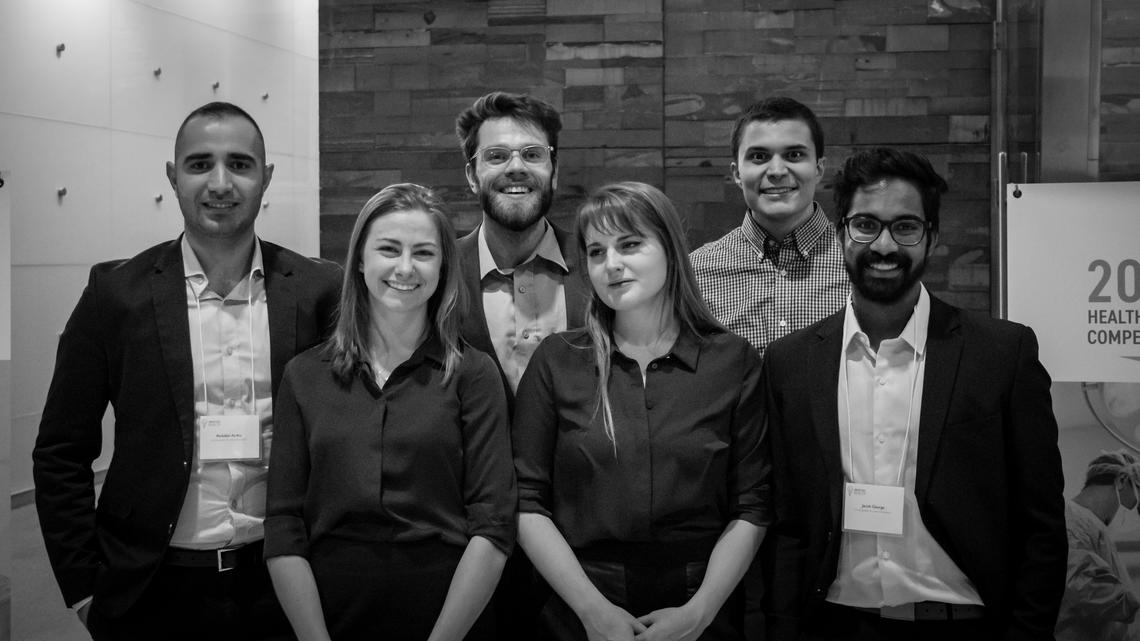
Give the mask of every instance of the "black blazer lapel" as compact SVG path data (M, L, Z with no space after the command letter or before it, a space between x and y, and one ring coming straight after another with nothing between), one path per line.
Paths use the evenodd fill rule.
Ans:
M840 445L838 420L837 387L842 345L843 310L823 322L819 328L816 342L811 343L805 358L809 368L807 374L811 382L811 417L823 462L823 472L827 474L832 523L839 524L841 516L844 477Z
M297 337L297 301L296 284L293 277L293 267L288 260L288 256L278 251L277 246L259 241L262 251L263 264L265 272L271 359L271 390L275 397L286 364L298 352Z
M150 282L150 288L158 340L162 355L164 367L181 430L185 460L190 461L193 456L194 430L194 379L189 330L186 287L181 248L181 236L168 245L156 259Z
M583 327L585 323L585 308L590 295L589 286L584 275L580 270L578 251L573 233L565 231L552 224L563 258L569 272L563 280L568 330Z
M498 359L487 326L482 296L481 273L479 263L478 240L479 226L473 231L458 241L461 266L461 283L467 293L467 309L462 318L461 332L465 340L475 348L490 355L502 372L502 366Z
M915 493L918 506L923 505L937 458L937 454L956 380L962 352L962 341L958 311L931 296L930 320L926 347L927 351L922 396L922 409L920 415Z

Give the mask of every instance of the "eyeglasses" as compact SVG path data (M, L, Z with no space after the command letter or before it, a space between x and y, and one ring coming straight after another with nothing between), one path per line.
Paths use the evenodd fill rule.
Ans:
M888 224L869 214L857 214L853 216L845 217L842 222L850 239L858 243L865 244L873 243L881 234L884 227L888 228L891 236L896 243L901 246L914 246L921 242L932 223L916 217L906 217L894 219Z
M517 149L496 146L484 148L471 157L472 161L478 158L489 165L497 166L509 163L516 152L524 163L535 165L543 164L550 160L554 148L546 145L530 145Z

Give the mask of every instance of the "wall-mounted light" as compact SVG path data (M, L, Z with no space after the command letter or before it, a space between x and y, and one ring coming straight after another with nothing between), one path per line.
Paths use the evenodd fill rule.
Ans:
M61 199L65 196L67 195L68 191L66 187L61 187L57 188L57 197Z
M212 85L212 90L217 91L220 86L220 81L215 81Z
M267 201L263 201L262 206L263 209L267 209L268 208L270 203Z
M157 194L154 198L155 203L161 203L163 200L164 196L161 194Z
M66 49L66 47L65 43L58 43L55 49L57 57L61 57L62 52Z
M153 75L157 78L161 76L162 72L162 68L160 67L156 67L153 71Z
M269 96L269 93L263 93L261 97L262 100L268 100Z

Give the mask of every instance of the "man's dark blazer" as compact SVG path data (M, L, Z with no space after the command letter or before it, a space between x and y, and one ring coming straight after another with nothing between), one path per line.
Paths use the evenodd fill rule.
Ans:
M459 240L458 244L462 271L462 282L467 294L467 311L464 316L461 329L462 337L474 347L489 354L502 372L502 365L499 361L490 336L483 305L478 243L479 227ZM590 293L585 275L579 273L578 256L574 235L551 224L569 273L564 280L564 291L567 319L567 329L579 328L584 324L584 311ZM504 376L504 385L508 394L508 399L513 407L514 394Z
M1065 580L1067 547L1064 514L1062 470L1049 391L1050 378L1039 361L1036 337L1028 327L963 312L932 297L919 430L915 495L925 526L979 591L996 639L1051 639ZM775 523L764 544L769 639L795 639L803 621L820 621L819 609L835 577L840 550L843 471L839 435L837 392L844 310L769 345L763 372L774 467Z
M151 248L130 259L94 265L87 285L60 338L55 367L33 454L36 505L49 558L68 606L92 594L102 616L118 617L137 601L156 572L167 549L187 491L194 446L194 380L181 243L178 239ZM331 330L341 279L338 265L305 257L267 242L261 242L268 306L273 394L277 390L285 364L297 353L319 342ZM101 421L109 401L114 413L114 451L96 508L91 464L101 450Z

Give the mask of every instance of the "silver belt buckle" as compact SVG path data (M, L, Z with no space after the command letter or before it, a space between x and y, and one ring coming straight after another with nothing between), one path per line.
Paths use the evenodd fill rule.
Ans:
M236 567L236 560L234 566L228 567L224 567L223 562L223 556L225 553L238 550L241 546L236 547L220 548L216 550L217 566L217 571L220 573L229 571Z
M879 608L880 617L888 619L910 621L915 621L915 603L904 603L899 605L889 606L883 606Z

